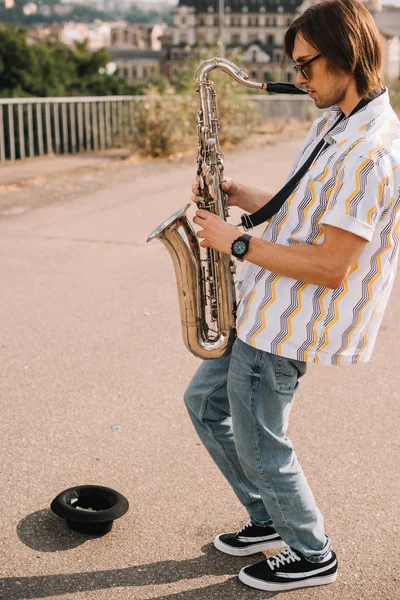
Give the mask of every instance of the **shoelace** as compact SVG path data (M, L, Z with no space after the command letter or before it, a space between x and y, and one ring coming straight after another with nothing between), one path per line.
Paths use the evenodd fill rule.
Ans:
M237 533L237 535L241 534L245 529L253 525L251 518L242 526L242 527Z
M277 555L267 560L268 565L273 571L277 567L286 563L296 562L297 561L301 561L301 559L292 549L288 548Z

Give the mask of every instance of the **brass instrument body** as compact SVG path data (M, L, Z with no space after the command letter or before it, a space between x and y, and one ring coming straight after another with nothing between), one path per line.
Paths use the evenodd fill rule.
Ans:
M202 258L198 238L186 214L191 204L189 204L172 215L151 233L147 241L157 238L165 245L173 261L179 300L183 339L188 350L197 357L204 359L218 358L229 353L236 335L235 325L236 315L236 297L234 281L235 266L230 256L210 248L205 249L206 258ZM198 143L198 175L201 200L198 206L226 220L229 215L226 196L219 186L224 177L223 155L220 148L218 131L219 125L216 92L208 77L214 69L220 69L242 85L255 89L266 90L270 84L254 82L235 64L225 58L212 58L201 63L196 71L194 79L197 83L200 100L200 108L197 115Z

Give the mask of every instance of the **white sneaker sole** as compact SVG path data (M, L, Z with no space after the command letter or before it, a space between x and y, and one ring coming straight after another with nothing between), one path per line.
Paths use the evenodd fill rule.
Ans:
M306 587L318 586L332 583L336 581L337 576L337 572L328 576L311 579L303 579L305 580L291 583L283 584L263 581L252 577L248 575L242 570L239 573L239 578L242 583L253 588L265 591L283 591Z
M248 547L242 548L235 548L225 543L220 540L220 536L217 536L214 540L214 546L219 550L227 554L234 556L247 556L261 552L271 550L277 550L282 549L287 547L287 544L282 539L261 542L252 545Z

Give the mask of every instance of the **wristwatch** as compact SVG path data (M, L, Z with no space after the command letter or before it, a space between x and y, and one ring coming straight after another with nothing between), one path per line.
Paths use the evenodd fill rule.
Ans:
M247 234L243 234L243 235L234 240L231 246L231 254L236 258L241 261L243 261L246 254L248 252L250 240L252 236Z

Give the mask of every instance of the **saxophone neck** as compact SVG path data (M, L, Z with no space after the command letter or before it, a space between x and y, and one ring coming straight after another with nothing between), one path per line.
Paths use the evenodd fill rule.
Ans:
M266 90L266 84L250 80L249 76L238 66L227 59L219 57L216 57L206 60L199 65L195 73L194 80L201 86L210 84L209 75L215 68L223 71L239 83L247 87L255 89Z
M292 84L279 82L267 82L263 83L250 80L249 76L239 67L227 59L219 57L215 57L207 60L200 64L195 73L194 80L198 83L200 87L210 85L209 76L212 70L217 69L221 70L229 75L240 84L250 88L263 90L269 92L285 94L294 94L307 95L306 91Z

